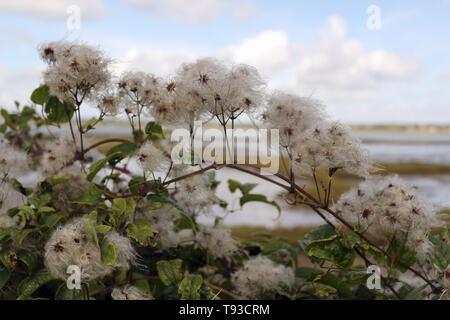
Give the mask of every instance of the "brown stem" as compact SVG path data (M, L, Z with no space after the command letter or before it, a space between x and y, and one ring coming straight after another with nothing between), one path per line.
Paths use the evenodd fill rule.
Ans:
M241 297L227 290L210 283L207 281L205 281L205 285L216 290L219 290L219 292L222 292L235 299L238 300L242 299Z
M101 145L108 143L116 142L120 142L125 143L130 142L129 140L117 138L109 138L111 139L106 139L98 142L92 145L86 149L85 149L84 153L88 153L91 150Z

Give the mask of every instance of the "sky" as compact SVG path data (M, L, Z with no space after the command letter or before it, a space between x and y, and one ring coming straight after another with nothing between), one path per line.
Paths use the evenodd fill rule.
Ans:
M114 71L117 75L126 70L149 72L159 76L170 76L182 63L191 62L203 57L214 57L232 63L247 63L257 68L268 85L268 90L280 90L321 100L332 118L350 124L450 124L450 0L369 0L270 1L266 0L81 0L0 0L0 106L12 109L16 100L26 104L33 89L39 86L45 66L37 54L38 45L47 41L66 40L79 41L99 47L114 60Z

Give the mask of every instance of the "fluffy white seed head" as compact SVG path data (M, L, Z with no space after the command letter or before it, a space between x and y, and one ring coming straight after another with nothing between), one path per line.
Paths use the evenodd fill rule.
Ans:
M83 44L61 41L42 44L39 49L41 57L48 65L47 69L43 74L44 81L50 88L50 93L58 98L62 101L68 100L75 103L80 103L84 99L89 99L93 97L93 93L103 89L108 86L111 76L109 70L110 60L104 56L103 52L93 47Z
M232 274L232 282L238 294L243 298L252 299L264 298L269 294L275 292L288 292L293 286L295 279L293 269L277 264L268 258L263 256L257 256L246 261L241 269Z
M138 155L138 159L141 166L145 172L155 173L167 170L170 164L170 159L164 153L164 152L155 147L151 142L146 142L140 149Z
M181 207L185 209L187 213L194 217L195 217L202 213L209 213L211 210L212 203L216 198L215 193L210 189L209 184L208 178L204 175L196 175L189 178L182 180L177 183L177 187L174 193L174 197Z
M66 132L60 135L57 140L51 142L47 147L47 152L43 156L42 163L42 167L45 175L53 175L59 172L74 161L76 155L77 149L76 145L70 133Z
M369 154L367 150L363 148L360 140L352 134L350 128L338 122L327 122L323 121L314 126L306 131L306 136L302 137L294 142L293 153L293 166L295 174L311 174L312 171L322 168L333 169L344 169L349 172L361 176L368 176L372 168L372 164L369 158Z
M183 90L193 95L191 107L200 105L204 107L211 115L215 116L223 114L226 120L231 117L236 117L242 112L248 112L255 109L261 102L263 97L262 90L264 83L256 69L246 65L238 65L228 66L221 62L211 58L199 59L195 63L183 65L179 71L177 77L177 82ZM197 111L203 111L200 107Z
M140 289L134 286L128 285L127 286L114 288L111 293L113 300L153 300L153 296L151 294L145 293Z
M409 187L397 176L388 177L373 177L363 182L356 188L342 195L338 202L333 206L333 210L346 221L355 226L367 236L382 244L388 244L395 235L396 239L404 241L409 247L418 250L418 258L424 258L429 252L431 245L425 237L430 228L439 224L435 208L417 195L414 189Z
M72 203L79 200L84 191L90 187L90 183L86 179L86 175L79 166L72 165L65 168L58 173L58 177L68 177L65 182L58 184L53 187L55 200L54 205L57 210L68 216L79 215L85 213L89 213L83 211L80 205Z
M154 75L142 72L126 72L121 77L118 84L119 96L121 97L123 105L127 113L137 115L138 111L138 108L149 108L160 95L161 87L161 80L154 76Z
M13 177L19 175L23 175L28 169L28 158L25 152L22 151L15 148L9 142L1 133L0 136L0 148L1 152L0 163L0 180L10 180L7 178Z
M292 148L297 140L307 137L309 129L317 125L322 121L323 117L322 105L318 102L310 98L301 97L279 91L271 95L267 102L267 105L262 115L262 120L268 129L279 129L280 145L285 148Z
M227 229L222 227L206 227L198 230L196 237L196 243L199 248L205 249L217 258L228 257L234 254L238 250L236 242L231 235L231 229Z
M88 232L86 227L88 220L84 218L75 218L63 226L58 227L45 245L44 261L47 268L55 278L65 279L69 276L66 272L69 265L74 265L80 268L82 282L87 282L94 279L100 279L112 273L116 267L120 267L129 268L130 264L135 262L135 253L128 239L121 236L114 232L110 232L104 240L115 245L117 258L113 266L106 265L100 262L101 253L95 242L92 234Z
M17 207L26 203L26 197L12 188L7 182L0 182L0 228L3 228L15 226L19 223L19 215L12 218L7 215L8 210Z

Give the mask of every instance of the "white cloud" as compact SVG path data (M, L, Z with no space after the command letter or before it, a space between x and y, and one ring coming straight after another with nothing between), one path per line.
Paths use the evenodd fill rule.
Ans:
M181 64L193 61L200 56L189 50L164 49L145 46L147 47L134 47L127 50L123 57L119 59L115 69L116 73L120 73L126 70L135 71L142 71L154 74L158 76L168 76L174 72Z
M256 67L261 73L264 78L268 79L270 87L306 95L310 94L328 104L337 106L361 101L376 96L381 89L387 87L392 83L410 81L420 72L420 66L417 61L400 56L393 52L382 49L372 50L367 49L362 42L349 39L347 35L347 27L345 22L341 17L334 16L329 18L324 28L320 30L320 41L313 45L307 46L291 41L283 30L269 30L262 32L254 37L244 39L238 44L225 47L214 52L198 52L190 50L166 50L149 47L136 47L127 51L123 59L129 66L158 74L168 74L174 71L181 63L191 61L203 56L212 56L232 62L245 63ZM127 67L122 63L122 69Z
M291 45L285 32L281 31L264 31L255 37L245 39L238 45L229 46L219 51L217 55L220 59L225 59L230 61L249 64L255 67L264 75L269 76L273 75L289 62L291 54Z
M70 6L75 5L81 8L81 19L95 19L101 17L105 12L105 8L101 0L22 0L0 0L0 12L4 12L24 14L34 17L44 19L65 19L70 15L67 11Z
M144 10L153 16L163 16L168 17L173 20L189 24L204 24L210 22L219 16L223 12L230 10L232 10L234 17L238 19L247 19L254 15L255 9L251 3L239 3L238 1L216 0L192 0L188 1L184 0L123 0L124 3L142 10Z
M30 97L32 90L39 86L41 74L44 69L43 65L30 66L32 67L14 69L0 66L0 106L3 107L11 108L16 100L22 103L26 103L30 101Z
M341 17L333 16L327 20L324 28L320 32L320 41L316 44L309 46L305 46L289 40L287 34L282 31L265 31L254 37L245 39L238 45L229 46L218 52L218 56L232 61L250 64L258 68L264 76L272 78L271 85L275 87L303 94L313 94L326 102L346 101L370 97L375 95L378 89L389 82L407 80L411 79L421 70L417 61L401 57L395 53L383 49L373 50L367 50L362 42L349 39L347 35L347 24Z

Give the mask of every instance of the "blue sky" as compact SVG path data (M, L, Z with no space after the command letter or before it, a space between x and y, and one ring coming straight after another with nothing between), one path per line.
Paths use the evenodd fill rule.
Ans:
M348 123L449 123L450 117L450 0L420 1L416 0L364 1L303 1L167 0L78 0L18 0L14 1L0 0L0 106L12 107L14 99L27 103L30 92L40 83L40 74L45 67L38 57L36 49L40 42L63 39L77 40L100 46L115 62L116 73L128 69L141 70L159 75L170 75L180 63L192 61L199 57L212 56L228 61L252 64L259 69L271 89L280 89L303 95L310 95L323 101L332 117ZM371 4L380 8L381 30L368 30L366 23L369 16L366 11ZM69 5L77 5L81 11L80 29L69 30L67 26Z

